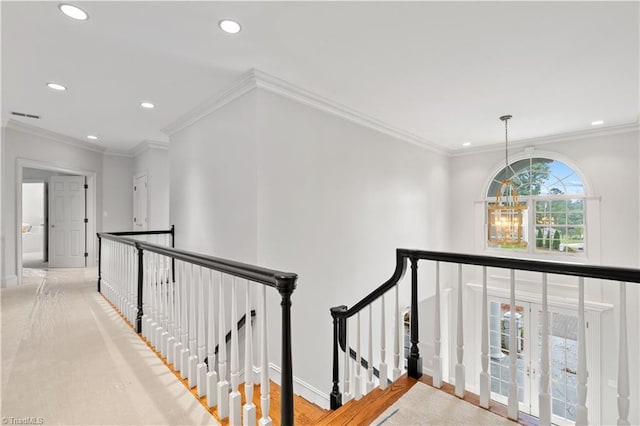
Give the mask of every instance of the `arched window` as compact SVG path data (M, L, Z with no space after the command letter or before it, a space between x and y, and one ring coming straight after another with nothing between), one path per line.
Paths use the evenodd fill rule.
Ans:
M486 197L487 203L495 202L497 193L503 180L510 178L517 190L520 201L528 206L523 215L522 233L526 244L521 246L513 246L487 243L489 248L494 249L524 251L530 253L541 253L578 256L584 256L586 248L586 230L585 226L586 196L585 185L577 172L565 163L551 158L531 157L513 162L495 175L489 185Z

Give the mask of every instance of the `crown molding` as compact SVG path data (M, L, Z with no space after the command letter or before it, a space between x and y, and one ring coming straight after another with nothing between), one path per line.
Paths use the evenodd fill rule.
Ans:
M160 130L169 136L189 126L233 101L256 88L256 79L253 68L242 75L228 87L181 116L168 125Z
M438 146L432 142L414 134L391 125L327 98L321 96L254 68L253 72L257 87L287 98L330 114L335 115L343 119L373 130L401 140L441 154L448 154L448 151Z
M102 154L106 152L103 147L65 135L39 127L24 123L10 118L6 123L5 128L17 131L35 136L44 138L86 150Z
M509 141L509 149L522 149L528 147L573 140L577 140L603 136L640 131L640 123L637 118L635 121L612 126L595 128L538 137L513 141ZM450 157L460 157L470 155L500 151L504 151L504 143L498 143L469 149L458 149L450 152Z
M185 114L161 130L166 134L171 135L185 128L249 92L257 88L262 89L316 109L336 116L359 125L430 150L442 154L449 154L449 151L438 146L434 143L409 132L393 126L327 98L321 96L257 69L251 69L245 73L227 88Z
M138 156L144 152L152 149L163 150L168 150L168 143L159 141L148 140L144 140L139 143L132 149L129 152L129 156L134 157Z

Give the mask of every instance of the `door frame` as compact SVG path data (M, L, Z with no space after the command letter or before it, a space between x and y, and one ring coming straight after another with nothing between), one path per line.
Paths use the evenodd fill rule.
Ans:
M87 266L95 266L97 253L97 240L89 236L95 235L97 231L96 185L97 181L97 172L90 170L61 167L55 164L22 158L18 158L16 165L16 183L15 214L16 260L16 266L17 284L22 285L22 272L23 274L22 251L21 225L22 215L22 194L23 168L33 168L85 176L87 180L88 187L85 200L87 211L87 217L89 220L86 231L87 241Z

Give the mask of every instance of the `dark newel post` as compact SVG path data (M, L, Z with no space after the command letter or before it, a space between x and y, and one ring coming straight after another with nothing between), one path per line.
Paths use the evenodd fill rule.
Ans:
M293 376L292 367L291 319L291 295L295 289L297 275L277 277L277 288L281 296L282 318L282 330L281 393L281 424L286 426L294 424Z
M171 247L175 249L175 225L171 225ZM172 258L171 262L172 268L172 282L175 282L175 258Z
M137 334L142 332L141 328L143 313L143 278L144 280L143 271L144 270L143 263L143 249L136 244L136 248L138 251L138 266L137 299L137 306L136 329Z
M417 278L418 264L418 259L412 256L411 261L412 274L411 277L411 304L410 321L411 343L410 355L408 359L408 375L413 378L417 379L422 376L422 360L420 357L418 346L419 340L418 317L418 282Z
M101 293L101 237L99 233L97 234L98 240L98 272L97 291Z
M345 322L338 317L338 312L345 312L348 308L343 305L337 307L331 308L330 311L333 318L334 333L333 336L333 385L330 397L330 408L333 410L337 409L342 406L342 402L341 393L339 387L339 369L338 352L339 341L341 334L341 324Z

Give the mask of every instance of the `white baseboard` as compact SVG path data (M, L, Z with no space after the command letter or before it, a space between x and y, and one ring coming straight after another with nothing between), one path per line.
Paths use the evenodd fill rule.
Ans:
M7 276L2 278L0 282L0 287L3 288L12 287L16 287L17 285L17 276L15 275L10 275L12 276Z
M300 379L294 376L293 379L294 393L315 404L324 409L330 409L329 400L329 395ZM281 383L281 371L280 367L272 363L269 363L269 378L276 383L280 385ZM261 367L253 366L254 377L256 378L256 383L259 383L259 378L261 371Z

